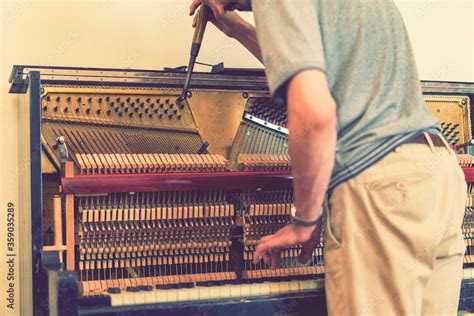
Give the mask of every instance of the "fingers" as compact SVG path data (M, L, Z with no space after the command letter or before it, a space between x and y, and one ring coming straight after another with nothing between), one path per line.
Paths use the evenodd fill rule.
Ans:
M263 255L263 259L265 264L268 265L271 263L271 259L272 259L270 254L268 253L264 253Z
M201 4L202 0L194 0L191 4L189 10L189 14L190 16L194 15L194 14L197 9Z
M259 259L263 259L265 264L267 265L271 265L271 269L277 269L279 265L281 253L281 249L271 249L267 247L264 245L258 245L256 251L255 250L254 263L256 264L261 260Z
M301 264L305 264L311 259L313 251L318 245L320 241L320 234L321 230L319 226L318 225L313 233L310 240L302 244L302 248L299 256L298 259Z
M302 247L298 260L301 264L306 264L311 258L312 254L314 250L318 244L318 242L316 242L310 241L302 245Z
M257 264L268 251L269 250L267 246L263 243L262 244L260 241L255 250L254 257L254 264Z
M257 264L263 257L265 261L265 254L272 253L272 252L277 251L279 252L281 249L289 247L295 245L294 238L290 235L281 235L277 234L263 237L259 242L254 255L254 263ZM266 260L265 263L270 264Z
M275 270L276 269L278 268L280 260L281 251L279 250L273 250L271 253L271 269Z

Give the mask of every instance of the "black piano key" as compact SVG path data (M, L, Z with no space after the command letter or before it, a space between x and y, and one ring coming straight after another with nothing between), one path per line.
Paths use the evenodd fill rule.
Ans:
M92 296L86 296L78 298L78 304L79 306L90 307L111 306L111 300L110 296L106 295L96 295Z
M126 289L127 292L137 292L141 291L141 287L139 286L128 286Z
M156 287L156 289L165 290L172 289L176 289L178 288L176 284L157 284Z
M207 287L214 286L214 282L210 281L204 281L200 282L197 282L196 285L197 286Z
M116 294L121 293L121 289L116 287L110 287L112 288L108 288L107 292L112 294Z
M141 290L146 291L151 291L153 290L153 286L149 285L143 285L142 287L141 285Z

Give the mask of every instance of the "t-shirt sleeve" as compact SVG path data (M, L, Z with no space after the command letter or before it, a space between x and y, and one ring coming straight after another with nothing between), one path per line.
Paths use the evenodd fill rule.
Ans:
M269 87L275 101L280 104L285 104L287 85L291 78L303 70L312 69L318 69L325 72L325 59L320 27L314 1L308 0L252 0L252 8L254 13L259 44L262 52Z

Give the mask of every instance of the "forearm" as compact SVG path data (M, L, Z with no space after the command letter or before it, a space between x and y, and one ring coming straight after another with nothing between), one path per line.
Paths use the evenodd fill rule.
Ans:
M308 220L313 220L321 214L323 201L334 166L337 137L335 103L332 97L318 97L313 91L302 92L295 89L293 91L290 84L288 96L289 128L290 132L289 137L290 153L292 161L292 172L294 180L295 205L298 217Z
M243 21L242 25L235 29L235 33L234 33L233 37L238 41L252 53L259 61L263 63L262 53L261 52L257 37L255 26L254 26L247 22Z

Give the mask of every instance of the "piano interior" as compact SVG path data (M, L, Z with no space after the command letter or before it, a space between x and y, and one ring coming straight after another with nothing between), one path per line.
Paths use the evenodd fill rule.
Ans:
M78 290L77 295L82 306L106 307L266 297L321 291L324 285L324 269L323 238L307 265L298 264L299 246L282 251L280 268L272 270L263 261L253 264L253 253L259 238L275 232L289 222L291 206L294 200L291 181L286 109L271 101L261 73L198 74L192 85L192 97L185 102L177 103L183 74L160 72L134 73L117 70L101 71L79 69L76 80L65 70L62 75L47 68L41 68L41 125L43 201L41 232L44 251L57 251L66 271L74 277ZM428 92L425 96L429 109L443 121L443 132L451 145L465 154L458 156L462 166L470 167L474 162L463 146L471 139L470 95L446 96ZM467 204L464 231L467 248L465 278L472 277L472 199L471 194ZM21 72L36 70L22 68Z

